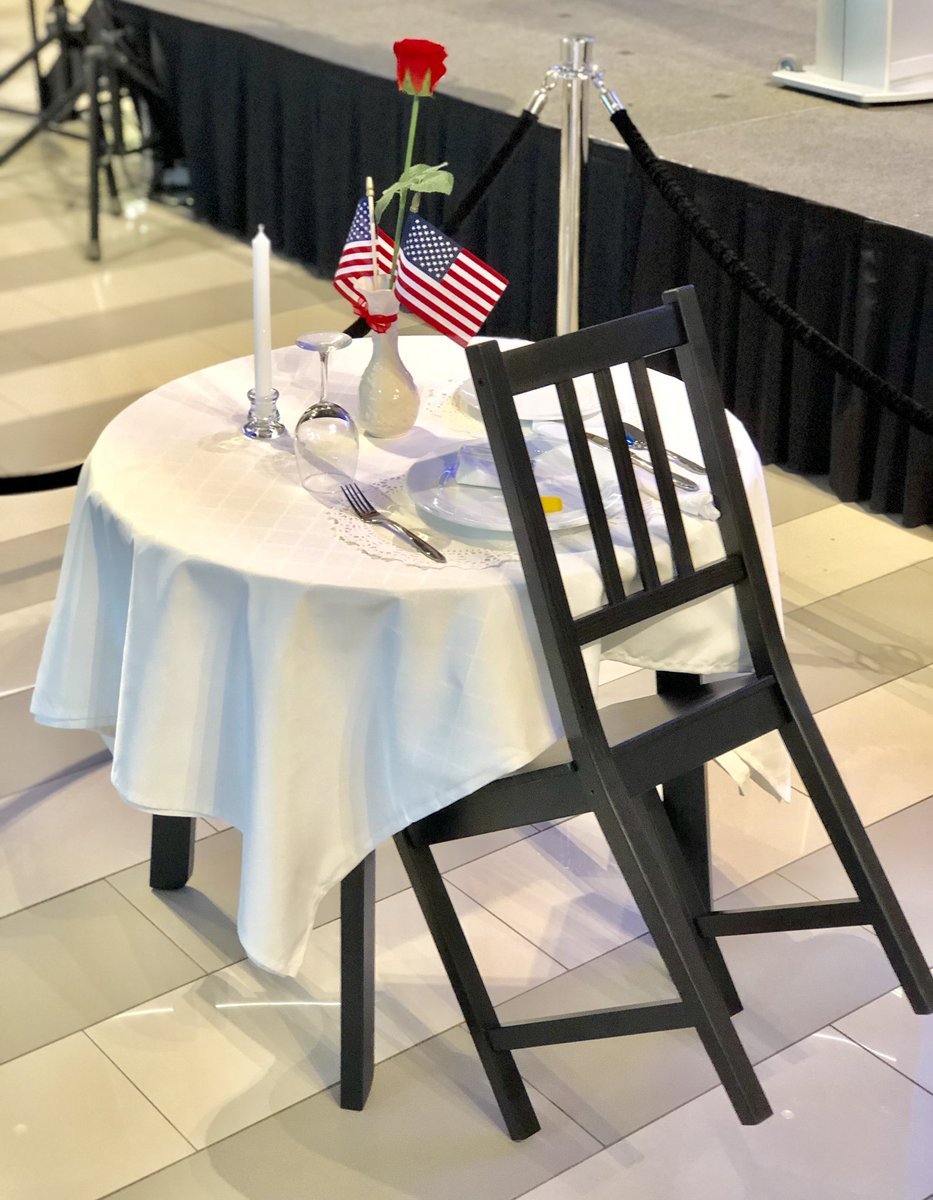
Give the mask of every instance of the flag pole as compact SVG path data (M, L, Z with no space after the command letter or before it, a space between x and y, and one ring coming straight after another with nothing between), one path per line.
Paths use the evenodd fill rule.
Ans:
M378 264L377 247L377 237L374 210L374 185L372 176L366 176L366 195L368 211L372 259L372 269L374 285L379 283L381 277Z

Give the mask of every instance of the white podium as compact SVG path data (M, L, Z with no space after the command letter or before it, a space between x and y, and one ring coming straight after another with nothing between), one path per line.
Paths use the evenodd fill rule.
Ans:
M933 0L818 0L816 58L813 65L800 68L790 59L785 59L771 77L783 85L861 104L893 103L933 99Z

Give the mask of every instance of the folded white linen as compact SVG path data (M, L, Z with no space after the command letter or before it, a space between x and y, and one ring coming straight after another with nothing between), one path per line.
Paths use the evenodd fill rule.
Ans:
M455 478L458 485L499 489L500 483L498 474L489 444L483 442L465 443L459 450Z
M702 489L692 493L675 488L679 509L686 515L690 515L706 520L718 520L721 516L711 492ZM660 499L654 474L635 463L635 470L639 485L639 490L645 495L655 499ZM675 471L697 483L699 478L678 464Z

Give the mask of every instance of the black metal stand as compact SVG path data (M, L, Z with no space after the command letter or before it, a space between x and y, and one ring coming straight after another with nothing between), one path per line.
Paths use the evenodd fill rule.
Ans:
M100 171L104 173L111 212L120 213L119 195L113 168L113 157L154 151L158 140L142 136L141 144L130 149L126 143L121 106L124 96L130 96L139 113L142 105L150 109L161 104L161 93L155 78L131 55L122 32L109 13L105 0L94 0L80 21L71 21L63 0L54 0L50 6L45 36L39 36L33 1L28 2L33 45L0 75L0 87L31 62L36 70L40 107L37 113L1 106L0 110L34 118L28 128L0 153L0 168L44 130L89 142L88 193L89 227L85 255L92 261L100 260ZM40 54L54 45L59 49L59 58L47 74L41 73ZM82 133L67 128L63 123L84 115L87 127Z

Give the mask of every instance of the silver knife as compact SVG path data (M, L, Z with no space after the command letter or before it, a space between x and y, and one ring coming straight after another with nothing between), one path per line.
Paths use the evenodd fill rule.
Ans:
M648 444L645 433L637 427L627 422L622 422L627 435L631 440L630 445L637 450L648 450ZM673 462L677 463L687 469L697 473L707 474L705 467L678 453L665 448L666 455Z
M696 492L701 489L696 482L672 471L671 478L675 488L689 492ZM587 438L596 444L608 448L610 444L607 438L590 431L586 431ZM632 459L636 464L653 473L654 469L649 459L644 458L640 455L632 454Z

